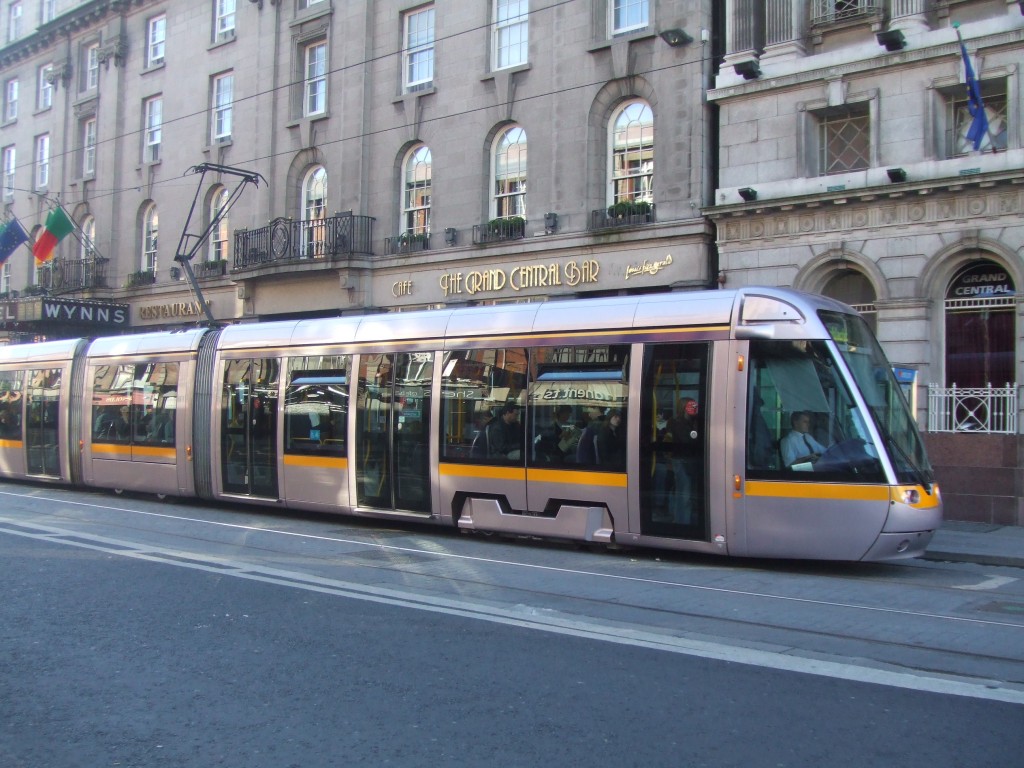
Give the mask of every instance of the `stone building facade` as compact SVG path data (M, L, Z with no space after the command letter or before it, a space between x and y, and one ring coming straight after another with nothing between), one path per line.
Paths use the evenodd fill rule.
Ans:
M915 372L917 412L938 471L949 517L995 523L1024 523L1017 390L1021 372L1021 305L1016 297L1024 279L1024 133L1021 128L1021 67L1024 57L1024 5L1006 0L833 0L726 0L726 56L709 96L720 120L720 182L707 216L717 225L721 272L727 283L785 285L838 297L868 312L892 362ZM976 147L966 136L973 122L968 104L967 75L960 39L981 90L988 125Z

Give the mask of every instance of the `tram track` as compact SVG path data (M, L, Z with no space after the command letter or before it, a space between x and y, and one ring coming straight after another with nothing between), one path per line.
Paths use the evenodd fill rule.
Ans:
M930 565L915 568L911 586L919 603L947 600L962 610L941 612L878 605L889 588L904 592L908 585L900 565L868 565L874 576L811 564L740 562L653 552L616 554L613 561L581 551L568 568L556 545L547 543L525 549L506 542L431 533L420 542L417 530L390 528L375 521L339 527L339 519L267 515L185 505L154 510L109 503L106 495L46 488L17 492L5 487L1 495L47 506L30 510L34 519L18 520L18 511L5 503L6 532L18 534L49 527L51 540L181 566L196 567L303 588L327 588L344 583L349 597L370 584L402 584L406 601L447 596L446 610L460 606L477 616L488 611L531 622L561 620L628 636L638 632L670 642L724 645L830 662L856 655L860 664L886 670L912 670L925 675L956 675L982 683L995 680L1012 687L1024 685L1024 659L1019 651L1024 622L967 616L963 606L979 603L978 593L966 593L955 584L924 583L923 577L962 582L962 571ZM877 594L861 602L835 600L837 593L867 587ZM978 638L999 633L1013 636L1005 641L1006 653L977 643ZM330 574L368 570L385 577L362 578L360 587ZM179 546L156 546L143 540L153 534L180 542ZM131 533L126 537L101 536L89 531L100 526ZM777 586L784 594L737 586L743 581ZM123 518L98 522L88 510L104 510ZM310 551L294 553L294 542L310 544ZM226 547L236 552L227 558L210 550ZM245 541L227 541L224 530ZM677 568L695 578L679 580ZM913 625L909 640L897 636ZM170 524L189 530L162 531ZM1010 601L1021 598L1016 592L1004 596ZM140 505L156 507L156 503L140 499Z

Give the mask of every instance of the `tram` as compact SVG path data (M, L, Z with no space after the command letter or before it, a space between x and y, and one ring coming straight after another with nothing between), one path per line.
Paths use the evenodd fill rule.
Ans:
M633 547L651 547L735 556L879 561L921 555L942 520L941 498L915 422L878 342L861 316L839 302L786 289L750 288L271 322L0 347L0 477L378 518L404 518L475 531Z

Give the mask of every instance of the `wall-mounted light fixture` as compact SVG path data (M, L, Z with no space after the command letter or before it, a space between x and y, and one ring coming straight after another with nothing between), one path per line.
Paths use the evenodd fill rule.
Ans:
M887 169L887 174L890 181L896 183L905 182L907 179L907 172L902 168L896 167Z
M748 187L744 188L739 188L738 193L743 200L747 202L753 201L757 199L757 192L755 189Z
M544 214L544 224L545 232L548 234L554 233L558 227L558 214L553 212L549 212Z
M457 241L457 229L450 227L444 229L444 237L445 243L449 246L454 246Z
M670 47L679 47L693 42L693 38L680 28L673 28L664 30L658 34Z
M895 51L903 49L906 45L906 41L903 33L900 29L881 31L876 34L877 41L880 45L884 46L887 51Z
M734 66L734 72L747 80L755 79L760 76L761 72L758 61L752 59L737 62Z

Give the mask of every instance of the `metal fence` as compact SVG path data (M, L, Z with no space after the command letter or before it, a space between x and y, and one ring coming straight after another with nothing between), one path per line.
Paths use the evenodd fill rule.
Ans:
M988 434L1017 434L1018 395L1016 384L1007 384L1002 387L982 387L970 388L953 386L943 387L936 384L928 384L928 428L930 432L968 432Z

